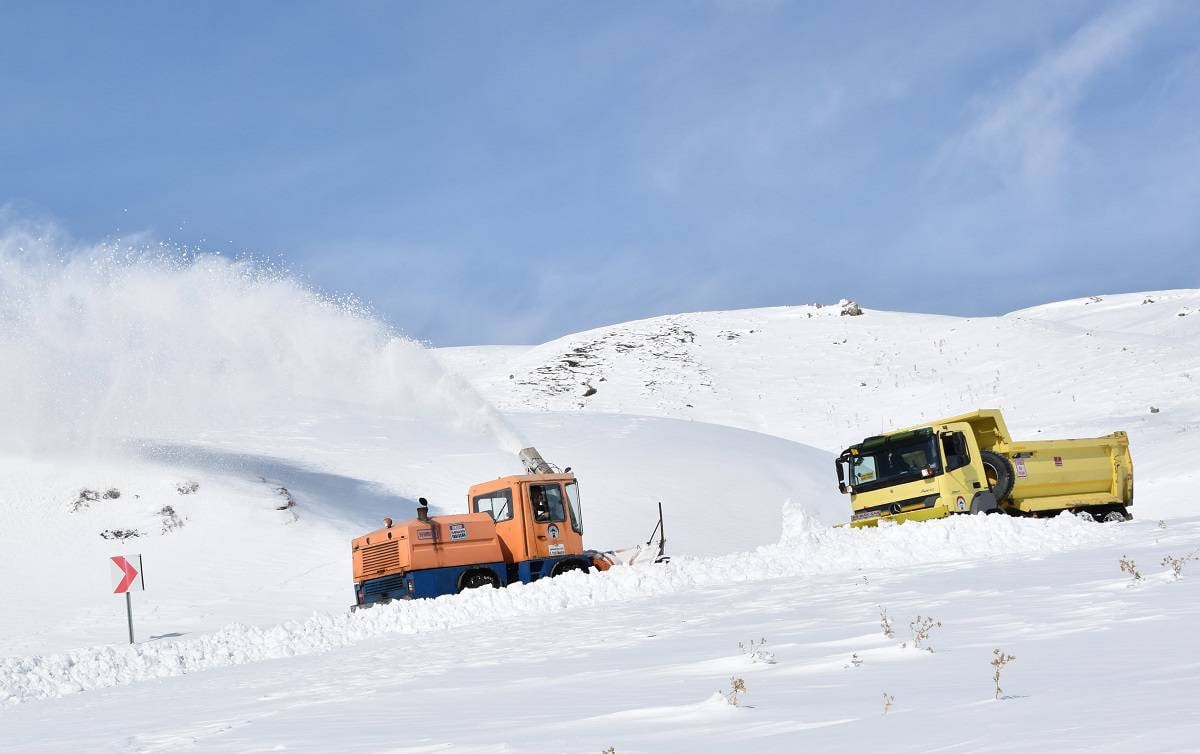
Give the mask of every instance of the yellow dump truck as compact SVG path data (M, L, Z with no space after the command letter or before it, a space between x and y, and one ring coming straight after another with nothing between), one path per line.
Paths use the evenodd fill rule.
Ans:
M1100 438L1028 441L1013 441L999 410L989 408L867 438L840 453L836 461L839 490L851 496L853 526L873 526L882 520L923 520L956 514L1001 512L1021 516L1051 516L1067 510L1086 518L1108 522L1128 520L1133 499L1133 466L1126 432L1117 432Z

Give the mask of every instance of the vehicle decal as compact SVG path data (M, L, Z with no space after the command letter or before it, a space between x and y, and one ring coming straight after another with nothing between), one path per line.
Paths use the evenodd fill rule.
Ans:
M1027 477L1027 471L1024 459L1022 458L1016 458L1014 462L1016 472L1018 477L1025 478Z
M560 543L561 544L556 544L550 545L549 550L550 555L565 555L565 545Z
M416 540L430 540L434 539L434 535L432 529L421 529L416 531Z
M467 538L467 528L465 523L450 523L449 526L450 537L452 541L463 540Z
M558 539L560 536L560 531L557 525L551 523L547 529L548 536L553 539Z
M962 511L966 510L966 502L964 497L960 495L956 499L956 504L957 510Z

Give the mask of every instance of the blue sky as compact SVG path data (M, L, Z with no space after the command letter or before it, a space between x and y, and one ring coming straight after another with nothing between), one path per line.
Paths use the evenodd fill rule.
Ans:
M323 290L355 294L403 331L438 344L536 342L587 327L671 312L856 299L868 307L960 314L993 314L1051 300L1106 292L1200 286L1200 3L1178 2L817 3L721 0L713 2L245 3L12 3L0 10L0 202L8 218L52 220L81 240L145 231L174 243L276 258Z

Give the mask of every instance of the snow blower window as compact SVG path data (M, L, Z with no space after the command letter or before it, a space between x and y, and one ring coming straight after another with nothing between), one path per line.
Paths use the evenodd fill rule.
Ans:
M568 482L565 486L570 508L572 529L577 533L582 534L583 531L581 513L580 497L577 483L573 482Z
M565 511L563 503L561 488L556 484L534 484L529 487L530 503L535 521L540 522L547 522L551 521L560 522L565 521Z
M473 500L473 512L486 512L490 514L495 522L511 520L513 516L511 489L504 489L477 496Z

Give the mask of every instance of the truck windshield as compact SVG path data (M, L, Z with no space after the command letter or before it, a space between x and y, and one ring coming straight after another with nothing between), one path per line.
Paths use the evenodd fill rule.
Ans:
M927 432L907 433L895 438L885 438L878 442L866 441L857 448L859 452L849 458L850 484L856 493L909 482L941 474L940 460L932 432Z
M571 524L574 531L578 533L583 533L579 492L577 483L572 481L565 484L571 516Z

